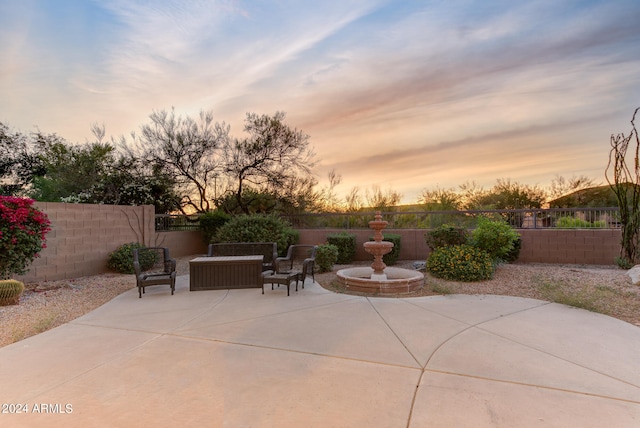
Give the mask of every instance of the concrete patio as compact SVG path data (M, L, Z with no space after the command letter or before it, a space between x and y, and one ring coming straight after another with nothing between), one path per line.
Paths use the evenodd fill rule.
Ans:
M285 286L262 295L259 289L188 292L188 276L181 276L174 297L165 286L150 287L141 300L133 289L75 321L0 349L0 426L15 427L161 426L298 427L640 427L640 328L607 316L537 300L497 296L460 295L413 298L369 298L331 293L308 280L304 289L287 296Z

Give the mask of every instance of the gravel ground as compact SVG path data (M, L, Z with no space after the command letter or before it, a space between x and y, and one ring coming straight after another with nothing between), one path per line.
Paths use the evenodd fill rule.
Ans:
M448 294L491 294L533 298L567 304L602 313L622 320L640 327L640 286L632 286L625 271L612 266L592 266L529 264L499 265L492 280L470 283L446 281L427 275L424 289L403 297L411 297ZM122 293L136 287L133 275L105 274L95 276L64 280L25 284L26 289L18 305L0 306L0 347L7 345L71 321L100 306ZM335 272L347 266L336 265L331 273L316 274L316 279L323 287L336 292L349 293L335 281ZM188 262L193 256L178 258L178 275L188 273ZM394 267L412 268L412 262L401 262ZM370 265L367 261L357 265Z

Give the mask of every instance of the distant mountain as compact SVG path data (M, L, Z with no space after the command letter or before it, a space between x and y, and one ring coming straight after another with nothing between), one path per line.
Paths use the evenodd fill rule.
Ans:
M600 186L579 190L567 195L561 197L549 202L550 208L566 208L599 207L617 207L618 203L617 199L613 191L609 185ZM630 182L629 184L630 188L632 185Z

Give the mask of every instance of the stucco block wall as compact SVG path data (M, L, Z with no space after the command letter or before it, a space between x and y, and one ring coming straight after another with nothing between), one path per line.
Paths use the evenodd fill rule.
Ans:
M561 230L555 229L521 229L517 231L521 234L522 246L518 262L527 263L589 264L602 265L613 265L616 257L620 255L621 231L614 229L598 229L594 230L584 229Z
M19 279L28 282L72 278L108 272L106 264L109 253L117 249L119 245L129 242L143 242L148 245L155 234L153 227L155 214L153 206L124 206L54 203L37 202L36 206L47 214L51 222L52 229L47 236L47 248L43 249L40 257L35 259L27 273Z
M17 279L26 282L46 281L87 276L109 272L107 265L108 256L121 245L130 242L141 242L148 246L167 246L172 257L178 257L194 254L206 254L206 249L199 231L171 232L155 232L155 214L153 206L127 206L51 203L36 202L36 206L47 214L52 224L52 229L47 236L47 247L41 253L41 257L35 259L27 273Z
M521 235L522 245L518 262L523 263L589 264L600 265L613 265L615 257L620 255L620 244L621 234L620 230L610 229L601 229L597 230L579 229L564 230L560 229L518 229ZM426 229L386 229L385 232L402 235L400 260L426 260L430 252L424 237ZM300 229L300 244L321 244L326 242L327 235L344 231L343 229L324 229L318 230ZM364 251L362 244L370 239L373 231L361 229L352 229L347 232L356 235L356 260L364 261L372 259L370 255Z
M122 244L130 242L141 242L148 246L167 246L172 257L206 254L207 249L199 231L154 232L155 216L153 206L126 206L50 203L39 203L35 205L47 214L52 223L52 230L47 236L47 247L41 253L41 257L34 260L27 273L17 279L27 282L32 282L80 277L108 272L107 263L108 255ZM607 229L597 230L520 229L522 247L518 263L547 263L613 265L615 257L620 255L620 231ZM394 233L402 235L400 260L427 260L429 249L424 239L425 229L386 229L386 233ZM300 244L312 244L317 245L325 243L327 235L344 231L344 229L300 229ZM349 229L349 233L356 235L356 260L366 261L373 259L364 250L363 245L374 233L368 229Z

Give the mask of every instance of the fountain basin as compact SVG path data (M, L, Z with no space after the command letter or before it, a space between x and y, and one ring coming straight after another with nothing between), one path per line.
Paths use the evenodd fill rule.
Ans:
M338 270L336 274L339 282L351 291L379 295L388 295L407 294L424 287L424 274L418 271L400 268L388 267L384 269L384 276L376 275L372 278L374 271L372 267L355 267Z

